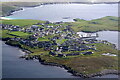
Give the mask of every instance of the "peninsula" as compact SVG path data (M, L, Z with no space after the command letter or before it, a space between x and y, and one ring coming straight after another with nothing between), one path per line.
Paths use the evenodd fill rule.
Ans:
M116 46L112 44L107 41L103 40L98 40L96 39L98 35L94 36L85 37L83 36L80 37L77 33L79 31L90 32L94 32L106 30L111 30L118 31L118 17L108 16L102 18L89 21L84 20L80 19L74 19L75 22L54 22L35 20L26 20L28 19L22 20L1 20L3 24L0 24L1 29L3 30L0 30L1 34L1 40L5 41L5 43L11 45L11 46L15 46L20 48L27 53L23 56L21 56L21 58L25 58L27 60L34 59L38 59L42 64L62 67L66 69L73 74L73 75L82 77L87 78L95 76L100 76L106 74L118 74L118 50L114 47Z

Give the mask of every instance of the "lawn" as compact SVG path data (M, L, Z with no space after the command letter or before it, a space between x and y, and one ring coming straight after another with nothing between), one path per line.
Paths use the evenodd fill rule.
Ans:
M92 44L87 44L90 45L95 45L97 49L96 53L100 55L103 53L107 53L118 54L118 50L113 48L113 44L110 43L110 45L105 44L101 43L94 43Z
M0 36L2 36L2 38L8 38L6 37L13 38L16 36L9 35L9 31L7 30L0 30Z
M8 34L15 36L23 37L24 36L29 36L30 34L18 31L13 31L15 32L11 32Z
M69 39L57 39L56 42L60 44L61 44L68 40Z
M38 38L38 41L50 41L46 38Z

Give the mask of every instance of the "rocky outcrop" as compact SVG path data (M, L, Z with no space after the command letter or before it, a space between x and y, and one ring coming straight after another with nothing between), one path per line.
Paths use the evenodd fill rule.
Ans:
M46 61L41 59L40 56L34 56L31 58L32 57L27 58L29 57L25 57L26 60L30 60L36 57L36 59L38 59L41 64L46 65L55 66L66 69L67 71L75 76L78 76L82 78L91 78L97 76L101 76L109 74L114 74L118 75L120 72L119 72L116 70L109 70L107 69L97 73L87 75L80 73L77 72L73 70L69 67L65 65L55 63L51 62L46 62Z

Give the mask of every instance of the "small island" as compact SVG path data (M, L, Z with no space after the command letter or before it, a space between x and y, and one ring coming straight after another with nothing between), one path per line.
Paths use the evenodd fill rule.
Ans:
M3 24L0 24L1 29L2 27L1 34L1 40L5 41L5 43L9 45L18 47L22 49L22 50L27 53L25 55L20 57L21 58L26 58L24 59L29 60L38 59L41 63L41 64L54 66L63 67L75 76L79 76L84 78L88 78L96 76L101 76L105 74L118 74L118 51L120 51L116 49L115 45L107 41L103 40L99 40L95 39L100 35L93 36L83 37L85 36L80 36L76 33L81 31L84 32L94 33L95 32L107 30L115 31L119 31L118 28L118 17L108 16L102 18L89 21L88 21L81 19L74 19L75 22L54 22L35 20L30 20L26 19L22 20L1 20Z

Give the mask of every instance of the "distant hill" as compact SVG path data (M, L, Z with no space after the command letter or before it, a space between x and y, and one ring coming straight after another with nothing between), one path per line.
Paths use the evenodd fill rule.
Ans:
M29 2L119 2L119 0L0 0L4 2L5 1L16 1Z
M0 4L0 8L2 8L2 10L0 12L0 16L4 16L11 15L11 13L18 10L22 10L23 9L19 7L34 7L39 5L39 3L35 2L30 3L32 2L3 2L1 3Z
M107 16L99 19L96 19L88 21L80 19L74 19L75 22L71 23L72 27L71 27L74 31L78 32L76 31L90 32L95 32L105 30L114 30L112 31L116 30L114 31L118 30L118 21L119 21L118 17L111 16Z

